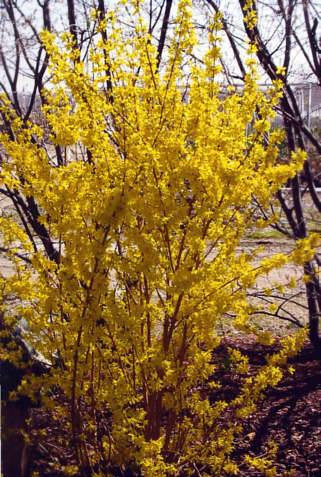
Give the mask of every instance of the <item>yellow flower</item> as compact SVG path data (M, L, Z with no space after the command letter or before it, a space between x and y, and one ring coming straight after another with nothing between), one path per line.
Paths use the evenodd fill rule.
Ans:
M173 24L175 29L166 50L164 64L158 65L158 53L144 20L144 1L121 2L96 28L88 63L82 62L72 36L68 32L59 38L46 31L40 36L49 56L50 86L46 92L42 126L25 123L11 112L8 103L1 98L1 111L12 127L12 135L0 134L2 157L0 179L4 187L15 190L23 202L37 205L40 215L32 216L29 229L13 216L0 216L1 244L13 274L0 278L1 307L5 310L7 326L17 325L9 310L13 299L18 304L13 312L28 322L25 338L51 369L47 376L31 376L18 388L23 393L42 396L43 405L55 412L55 418L65 423L71 443L77 443L77 463L63 470L70 476L83 466L120 467L135 464L146 477L177 475L183 469L188 474L206 466L212 476L224 472L237 475L238 468L231 458L235 437L241 430L241 419L253 412L264 390L280 381L287 358L298 352L306 337L305 331L281 342L281 351L266 358L268 363L248 379L249 360L234 348L226 358L231 371L243 374L241 391L231 403L223 401L210 402L203 390L207 386L220 388L219 380L211 380L219 359L215 353L220 341L219 329L227 323L244 333L255 334L259 343L272 344L272 334L260 331L251 318L257 308L249 304L247 296L261 277L291 261L301 263L312 258L319 239L316 235L299 243L292 255L279 254L261 259L263 250L240 254L240 241L247 234L272 223L276 216L267 221L257 220L253 197L266 209L277 190L300 170L306 156L300 150L287 165L277 163L280 132L271 133L269 145L266 140L281 93L280 81L266 94L259 90L256 60L248 59L243 94L229 88L229 95L222 95L220 83L220 14L215 17L209 32L209 47L198 64L192 61L197 43L190 0L180 0ZM98 417L107 411L111 423L101 445L87 446L102 432ZM245 2L247 26L254 28L257 16L251 0ZM21 352L9 344L1 356L19 364ZM258 459L250 462L273 476L273 463ZM63 405L52 391L58 387L70 405ZM129 36L122 26L126 18L133 27ZM223 412L234 417L221 425ZM169 463L164 456L179 456ZM92 20L98 22L100 16L96 11Z

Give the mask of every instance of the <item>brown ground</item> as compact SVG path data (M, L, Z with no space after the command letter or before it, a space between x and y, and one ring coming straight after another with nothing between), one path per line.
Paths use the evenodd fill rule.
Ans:
M279 448L276 461L279 477L286 470L294 469L293 477L321 477L321 367L320 362L316 361L310 344L306 343L304 349L293 361L295 372L292 376L288 373L277 387L267 391L266 398L258 406L257 412L249 417L245 422L242 436L237 440L234 458L241 463L243 455L248 453L257 456L265 457L266 453L265 444L272 439L277 443ZM57 466L68 465L75 463L71 449L59 445L59 438L64 431L61 422L54 421L49 413L42 410L35 409L32 413L30 432L31 442L35 445L32 453L33 471L38 472L39 477L63 477L64 473L57 470ZM224 358L227 346L237 347L249 356L251 364L251 373L255 373L256 369L264 363L264 356L268 350L264 346L256 344L252 337L235 335L224 339L218 350L218 372L220 378L223 385L223 393L225 398L229 399L239 392L239 379L225 363ZM261 472L241 465L238 476L245 477L263 476ZM133 473L123 473L119 470L114 470L113 475L117 477L135 477ZM42 434L42 429L48 431L45 438ZM213 400L218 398L212 395Z
M315 359L311 345L307 342L305 347L293 361L295 371L293 375L287 373L279 385L267 391L266 398L258 406L257 412L246 420L243 434L238 440L235 453L238 458L247 453L264 457L265 453L265 444L271 439L278 444L278 452L276 462L279 476L286 470L294 469L293 477L321 477L321 363ZM264 356L267 350L249 338L240 338L236 337L228 340L228 344L238 348L250 357L253 373L257 367L264 364ZM231 390L235 392L236 382L231 373L226 372L222 379ZM254 476L262 476L260 472L244 468L239 473L239 477Z

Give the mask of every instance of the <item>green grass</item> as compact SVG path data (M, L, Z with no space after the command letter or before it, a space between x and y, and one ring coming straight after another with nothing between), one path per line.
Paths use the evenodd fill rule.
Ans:
M285 238L284 234L276 230L267 229L265 230L260 230L262 231L257 230L253 231L246 234L246 238L255 240L260 239L275 238Z

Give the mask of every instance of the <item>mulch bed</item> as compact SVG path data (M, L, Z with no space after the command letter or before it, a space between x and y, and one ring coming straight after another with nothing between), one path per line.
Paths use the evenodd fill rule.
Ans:
M240 462L245 453L254 456L266 456L266 443L271 440L277 443L278 449L276 464L279 476L286 470L293 469L292 477L321 477L321 364L315 357L312 347L308 342L299 355L289 362L295 369L294 374L287 373L277 387L269 389L265 394L265 399L258 404L256 412L247 419L244 423L242 436L237 439L235 456ZM249 338L239 338L229 339L227 344L238 349L249 356L252 370L264 364L264 356L269 348L259 345ZM232 373L225 373L222 380L229 387L234 394L235 390ZM239 477L263 475L258 470L248 469L240 470Z
M258 404L257 411L247 419L244 423L242 436L237 439L235 452L233 457L240 463L245 454L256 456L265 456L267 441L272 440L278 444L277 463L278 475L282 475L283 471L293 469L292 477L321 477L321 363L315 359L312 347L308 342L301 352L291 363L295 369L294 375L287 373L281 382L276 388L270 389L266 392L266 398ZM57 470L57 466L75 464L74 457L71 449L63 447L59 442L63 429L62 423L55 421L49 413L41 409L33 409L31 419L29 432L31 441L34 446L32 457L32 468L34 472L38 472L39 477L63 477L65 473ZM218 372L223 385L222 389L226 397L232 397L237 394L239 387L239 381L237 377L224 363L224 358L227 346L237 348L249 356L251 367L251 372L255 373L256 368L263 364L267 348L258 344L250 337L233 336L224 339L218 350L218 356L222 358ZM242 465L238 475L242 477L263 476L260 471ZM114 470L115 477L130 476L118 470ZM44 438L43 429L47 433Z

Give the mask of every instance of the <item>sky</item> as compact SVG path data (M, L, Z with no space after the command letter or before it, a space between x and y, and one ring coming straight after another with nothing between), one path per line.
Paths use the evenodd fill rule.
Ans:
M17 89L19 93L28 93L32 91L34 84L31 71L28 65L28 61L34 64L38 50L38 43L35 48L34 35L30 27L31 23L38 32L43 27L38 0L16 0L22 15L17 14L17 22L19 30L23 32L24 42L27 54L27 59L22 59L20 65L21 75L18 82ZM268 44L270 49L275 52L275 62L281 66L283 61L282 57L284 45L281 41L280 35L277 29L280 21L276 0L263 0L259 11L260 25L262 24L265 37L269 40ZM242 14L237 0L219 0L221 9L232 31L237 37L241 52L245 53L244 42L244 34L242 26ZM3 51L6 57L8 67L12 72L15 65L14 42L12 26L5 16L3 7L0 11L0 39ZM297 45L293 44L293 60L291 66L291 80L295 83L309 81L308 72L306 65L306 61ZM68 29L68 17L66 13L66 0L50 0L52 25L56 31L61 32ZM234 60L230 45L223 33L222 49L225 67L228 72L235 75L240 75ZM204 34L204 25L209 15L209 10L203 7L199 8L204 2L195 0L195 27L198 33ZM85 16L89 14L93 0L75 1L77 12L82 11L81 15L77 15L79 29L85 31L87 27ZM299 5L295 20L296 29L299 34L302 29L302 11ZM200 53L204 52L206 40L199 48ZM2 86L7 86L4 73L2 76ZM267 82L261 70L262 83ZM319 7L321 2L316 1L314 6ZM106 2L106 5L112 6L115 2ZM316 14L321 11L317 9Z

